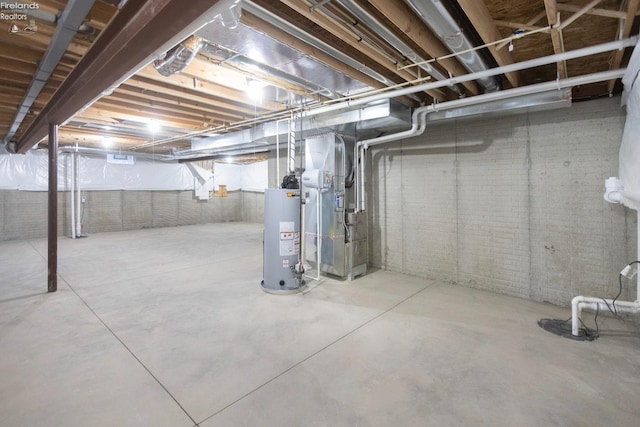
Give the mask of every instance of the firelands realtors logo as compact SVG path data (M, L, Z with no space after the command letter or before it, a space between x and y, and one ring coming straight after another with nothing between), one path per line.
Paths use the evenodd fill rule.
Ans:
M37 3L7 2L0 2L0 22L8 22L8 32L12 34L23 33L33 33L37 32L37 27L34 19L31 19L29 15L29 11L38 10L41 6Z

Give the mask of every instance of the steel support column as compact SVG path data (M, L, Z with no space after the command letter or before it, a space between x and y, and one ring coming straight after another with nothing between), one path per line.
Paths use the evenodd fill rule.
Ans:
M48 292L57 292L57 234L58 212L57 206L58 198L58 124L49 123L48 153L48 253Z

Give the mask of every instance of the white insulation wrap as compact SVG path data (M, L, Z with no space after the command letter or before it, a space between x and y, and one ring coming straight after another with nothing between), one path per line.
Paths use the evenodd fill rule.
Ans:
M137 159L134 164L116 164L107 162L106 158L80 155L79 170L81 190L195 190L198 182L205 183L211 180L211 172L193 164L157 162ZM48 153L43 151L32 151L24 155L0 154L0 189L8 190L41 191L48 191ZM263 192L268 185L268 161L244 165L216 163L214 167L213 186L226 185L228 191L243 190ZM59 153L58 191L70 191L71 175L71 153Z
M640 49L635 48L625 74L622 80L624 87L623 103L626 100L627 115L619 156L619 176L624 189L622 193L622 201L624 205L632 209L640 211L640 76Z
M227 190L232 191L241 189L248 191L263 192L268 186L268 162L264 161L245 165L222 163L215 163L214 170L214 185L217 189L221 185L226 185Z

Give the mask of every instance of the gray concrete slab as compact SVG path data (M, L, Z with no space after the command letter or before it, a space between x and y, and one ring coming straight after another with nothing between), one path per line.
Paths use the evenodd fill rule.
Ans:
M81 425L200 426L397 425L636 425L640 411L634 399L640 392L640 332L635 324L601 316L602 337L592 343L576 342L547 333L535 324L539 318L569 318L569 309L377 270L351 283L325 278L298 295L276 296L262 292L262 225L230 223L98 234L79 240L60 238L60 292L42 295L46 286L46 240L0 243L0 253L21 253L25 264L0 263L0 425Z

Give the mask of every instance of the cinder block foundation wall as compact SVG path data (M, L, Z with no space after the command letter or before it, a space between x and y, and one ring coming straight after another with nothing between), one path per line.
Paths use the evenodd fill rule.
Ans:
M618 172L618 154L625 116L617 97L573 104L572 108L478 120L463 120L430 126L422 136L372 149L368 185L368 203L370 231L370 263L376 267L566 306L574 295L616 296L618 272L629 262L636 259L636 212L603 201L604 180ZM426 149L425 144L457 144L454 148ZM635 286L626 286L622 298L635 298Z
M242 191L241 198L241 203L242 221L254 223L264 223L264 193L262 192Z
M227 197L215 197L204 202L194 199L192 191L88 191L83 193L85 200L82 217L83 229L86 234L114 231L121 231L147 228L236 221L242 221L244 217L242 212L243 196L241 191L230 191ZM0 192L0 226L0 241L5 240L32 238L42 238L47 236L47 192L4 190ZM58 232L60 236L71 236L69 192L58 192Z

